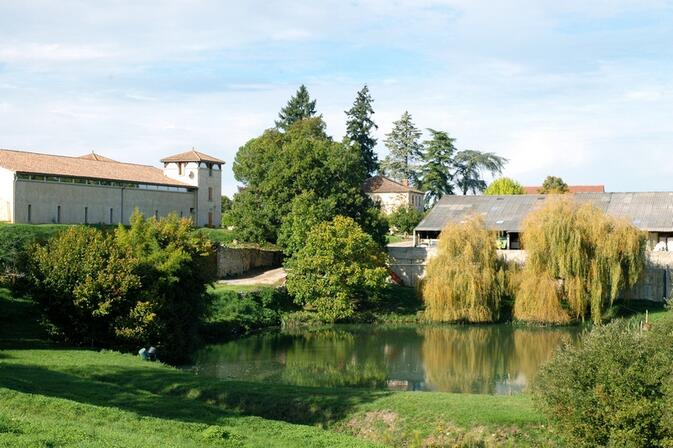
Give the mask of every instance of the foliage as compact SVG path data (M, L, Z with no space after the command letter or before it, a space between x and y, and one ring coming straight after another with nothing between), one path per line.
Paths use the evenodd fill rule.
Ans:
M233 225L233 221L231 218L231 211L233 202L230 198L225 195L221 195L221 227L226 228Z
M555 323L565 323L573 319L584 319L589 313L595 323L600 322L606 307L614 301L621 290L632 287L639 278L645 263L646 235L627 222L613 218L589 204L579 205L568 199L559 198L550 201L542 208L530 214L523 223L522 243L527 252L527 261L521 274L521 282L516 296L514 315L519 320Z
M607 325L594 327L591 333L584 337L581 345L574 347L569 345L562 348L551 361L542 367L534 386L534 396L539 405L571 446L590 447L599 446L622 447L643 447L672 446L673 442L673 345L670 338L673 333L673 318L655 323L652 330L643 332L634 321L617 321Z
M405 111L399 120L394 122L392 131L387 134L384 141L389 153L381 164L381 167L385 175L397 180L407 180L414 185L418 183L419 177L417 162L422 157L422 145L420 141L421 131L415 126L409 113Z
M307 88L302 84L298 89L295 95L291 97L286 106L282 108L279 114L279 120L275 121L276 128L286 131L293 124L298 121L308 118L314 117L316 114L316 100L311 100Z
M84 227L73 227L53 238L47 244L35 246L31 255L31 291L52 325L71 342L111 347L131 348L151 344L164 349L163 359L177 359L188 354L196 342L198 321L205 312L207 301L204 286L215 278L211 244L201 233L193 232L190 221L172 216L157 221L153 218L146 220L136 211L132 216L130 228L119 226L113 233L104 233L97 229Z
M381 244L385 242L386 224L374 203L362 190L365 175L359 148L355 145L334 142L324 131L325 123L319 118L300 120L283 133L270 129L261 136L248 142L238 151L233 168L236 178L247 186L235 196L232 213L238 233L243 241L276 243L282 232L281 244L289 244L288 253L293 253L301 242L308 227L306 223L296 222L301 219L300 213L311 206L309 199L317 202L312 216L316 220L328 220L339 214L352 217ZM292 236L290 230L297 230L299 234Z
M286 264L288 272L287 288L297 304L314 308L323 320L332 322L350 317L364 303L375 298L385 286L388 275L385 256L377 244L352 218L337 216L332 221L319 224L308 233L306 243Z
M295 310L295 306L284 288L261 287L250 291L236 291L225 288L214 288L209 291L212 299L206 315L204 328L202 332L209 340L220 341L224 338L239 337L253 331L276 326L280 326L283 313Z
M473 150L462 150L457 153L454 160L455 171L454 176L456 185L465 196L469 191L473 194L486 190L486 183L482 178L482 171L486 171L493 175L501 173L508 160L493 153Z
M35 243L41 243L45 242L52 236L68 228L68 226L62 225L42 225L20 224L0 224L0 285L6 284L14 289L21 289L25 287L23 277L27 269L27 263L31 245Z
M493 181L486 189L484 192L485 195L520 195L525 193L521 184L514 180L506 177L502 177Z
M312 191L308 191L300 194L293 199L291 209L284 219L279 231L278 240L278 245L284 248L284 252L287 256L291 256L297 252L305 243L307 235L312 228L322 222L330 220L335 214L335 210L336 206L334 198L320 198Z
M396 209L387 217L390 228L405 234L411 234L416 226L420 223L424 216L424 212L412 207L406 206L401 206Z
M568 192L569 188L567 184L559 177L551 176L547 176L544 181L542 186L539 190L539 194L563 194Z
M427 201L432 204L443 197L441 196L454 194L453 175L452 170L456 149L454 145L455 139L450 137L448 133L431 129L427 129L431 134L431 139L424 142L422 173L422 188L427 191Z
M373 100L369 92L368 86L364 85L362 89L358 92L352 107L346 113L347 118L346 125L346 133L347 137L350 141L358 144L367 176L373 175L378 169L378 160L374 149L378 140L372 136L372 131L379 128L372 119L374 112L372 105Z
M425 315L430 321L447 322L465 321L470 322L494 322L501 318L508 292L508 282L506 276L507 265L497 254L495 235L486 229L482 220L476 216L460 224L449 224L442 230L438 243L437 254L429 260L421 288L422 297L426 305Z

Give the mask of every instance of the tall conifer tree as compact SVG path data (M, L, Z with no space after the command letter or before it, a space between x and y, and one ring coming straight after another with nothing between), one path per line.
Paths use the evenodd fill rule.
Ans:
M306 87L302 84L297 91L295 95L291 97L286 106L282 108L279 114L279 120L275 121L276 128L280 129L285 131L294 123L300 120L312 117L316 115L316 100L311 100L309 93Z
M382 169L386 175L398 180L407 180L413 184L418 184L418 168L417 163L422 154L422 146L420 142L421 131L415 126L409 113L405 111L400 119L394 122L392 131L386 135L385 142L390 154L383 160Z
M447 132L439 131L432 129L428 129L431 135L430 139L425 141L424 145L422 175L422 187L427 193L427 200L431 204L440 199L444 195L449 195L454 194L453 176L452 172L454 155L456 151L454 144L455 139L450 137Z
M347 116L346 130L347 138L351 141L359 144L365 169L368 176L373 175L378 169L378 161L377 156L374 150L377 141L372 135L372 129L378 129L372 118L374 111L372 107L373 100L369 92L368 86L366 84L358 93L351 109L345 112Z

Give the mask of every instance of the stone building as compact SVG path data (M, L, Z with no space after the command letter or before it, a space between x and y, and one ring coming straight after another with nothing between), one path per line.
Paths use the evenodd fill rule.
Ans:
M189 151L162 159L163 169L145 165L118 162L94 153L79 157L61 156L11 150L0 150L0 222L41 224L50 223L77 224L128 224L131 215L136 208L146 216L162 217L172 213L184 217L191 216L196 225L219 227L221 218L220 202L221 192L221 167L226 162L194 150Z
M363 188L367 195L380 204L382 210L385 214L389 214L401 207L408 207L423 211L424 207L424 192L411 188L406 181L402 182L398 182L378 174L366 180Z

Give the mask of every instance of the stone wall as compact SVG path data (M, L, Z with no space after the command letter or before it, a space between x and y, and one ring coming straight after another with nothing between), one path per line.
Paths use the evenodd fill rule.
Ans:
M254 269L263 268L273 268L280 267L282 263L282 252L249 248L230 248L219 246L217 252L217 272L218 278L222 278L239 275Z
M625 299L661 301L673 296L673 252L648 252L648 259L647 266L641 279L635 287L620 296ZM390 259L390 268L402 281L404 285L416 286L424 274L426 262L434 255L436 248L416 247L389 247L388 252ZM507 250L498 252L509 261L513 261L522 264L526 262L526 251Z

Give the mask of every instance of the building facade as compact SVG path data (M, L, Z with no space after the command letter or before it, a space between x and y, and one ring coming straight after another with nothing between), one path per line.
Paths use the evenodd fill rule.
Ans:
M163 159L164 170L151 166L118 162L93 153L80 157L70 157L0 149L0 222L44 224L58 223L67 224L129 224L130 215L137 209L146 216L162 217L173 213L182 217L191 217L197 226L210 226L219 227L220 223L221 169L223 161L194 150Z
M376 175L366 180L363 188L366 194L376 202L380 204L381 209L385 214L389 214L401 207L407 207L416 209L420 211L424 211L424 193L408 186L406 182L401 183L380 175Z

